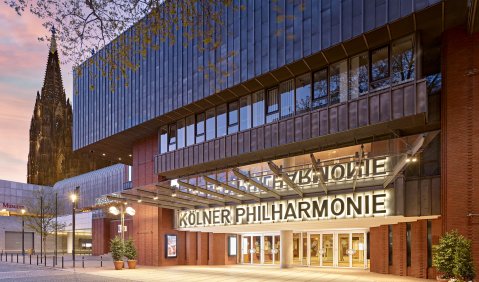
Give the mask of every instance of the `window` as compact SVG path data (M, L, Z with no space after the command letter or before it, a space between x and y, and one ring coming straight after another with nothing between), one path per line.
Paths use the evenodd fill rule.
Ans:
M255 127L264 124L265 120L265 106L264 95L264 91L262 90L263 91L259 91L252 94L252 106L253 110L252 111L253 117L252 122L253 120L253 127Z
M266 123L269 123L275 121L279 119L279 107L278 90L279 89L276 88L268 90L267 94L267 98L266 103L267 101L266 108Z
M280 100L280 109L281 107L280 116L281 118L285 118L293 115L295 110L294 100L293 81L294 80L289 80L282 83L281 82L279 86Z
M240 104L240 109L239 113L240 117L240 130L243 130L251 128L251 120L252 116L251 109L251 97L249 94L248 96L242 97L239 102Z
M428 267L432 267L432 222L431 220L427 220L427 261Z
M177 122L177 149L185 147L185 120L183 119Z
M205 141L205 114L203 113L196 115L196 143L200 143Z
M169 124L168 141L168 149L169 151L173 151L176 150L177 136L177 129L176 124L171 124L170 126Z
M211 140L215 138L216 136L216 131L215 112L215 108L213 108L206 111L206 140Z
M165 124L165 126L162 126L159 131L160 138L160 148L159 150L161 154L166 153L168 150L168 128Z
M328 105L328 82L327 69L323 69L323 70L318 71L313 74L313 96L312 107L315 108L324 107Z
M227 133L227 106L226 104L222 104L216 108L216 117L217 133L217 137L225 136Z
M330 66L330 103L331 105L347 101L347 96L348 98L347 91L348 91L347 86L347 60L343 60Z
M238 131L238 101L234 101L236 102L229 103L228 106L228 134L234 133Z
M389 85L389 48L390 47L387 46L371 51L371 86L370 84L372 90L381 89Z
M393 237L392 226L390 225L388 225L388 262L390 266L393 264Z
M368 73L369 72L368 67L368 53L363 53L359 55L351 58L350 61L349 85L350 93L350 99L355 99L359 96L363 95L368 93L369 84Z
M414 46L413 37L407 37L407 38L397 41L392 44L391 68L392 74L392 83L395 84L405 81L408 81L415 78L415 67L414 50Z
M295 82L296 92L296 109L297 113L301 113L307 111L309 111L311 107L311 74L309 73L304 75L303 75L296 78L296 84Z
M189 146L194 144L195 142L195 119L194 115L193 115L186 117L186 145Z
M406 248L407 254L407 265L408 267L411 266L411 223L406 223L406 238L407 250Z

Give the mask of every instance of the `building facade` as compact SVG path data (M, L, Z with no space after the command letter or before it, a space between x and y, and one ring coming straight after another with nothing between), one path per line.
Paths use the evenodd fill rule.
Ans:
M110 81L94 63L115 46L108 45L80 67L82 75L75 75L74 120L74 149L133 164L133 188L122 192L118 200L132 203L138 212L132 219L132 234L139 250L139 263L148 265L207 264L277 264L283 267L293 266L366 268L374 272L434 279L431 250L444 232L456 229L473 241L474 256L479 255L478 208L473 202L479 195L473 180L477 175L478 148L472 140L478 128L477 68L477 12L464 1L363 1L233 1L234 5L243 5L242 9L226 8L222 13L223 23L215 28L215 48L196 38L187 41L180 26L174 44L154 38L160 47L133 58L140 67L114 85L115 95L109 95ZM131 38L135 31L133 27L124 34ZM92 243L105 245L104 239Z
M53 32L46 68L43 86L41 92L37 92L34 110L30 127L30 144L28 160L28 169L27 182L33 184L51 186L58 181L110 165L111 162L101 157L86 153L81 154L73 152L72 143L72 108L70 102L66 97L61 75L59 55L56 45L55 33Z

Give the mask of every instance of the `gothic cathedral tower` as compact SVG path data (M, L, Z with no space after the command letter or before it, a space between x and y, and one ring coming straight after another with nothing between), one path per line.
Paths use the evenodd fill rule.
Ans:
M61 74L60 65L55 36L55 31L52 29L52 36L43 86L41 90L41 93L37 92L35 105L30 127L30 144L28 160L28 173L27 182L33 184L53 186L57 181L110 165L108 161L91 156L87 154L80 155L73 152L72 145L72 106L70 102L66 97Z

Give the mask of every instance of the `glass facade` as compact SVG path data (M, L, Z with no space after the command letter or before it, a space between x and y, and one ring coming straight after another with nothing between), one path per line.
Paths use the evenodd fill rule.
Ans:
M311 73L307 73L281 83L276 87L258 91L240 98L227 104L223 104L196 115L187 117L185 121L180 121L169 127L169 136L164 127L160 128L160 153L162 153L184 147L185 141L187 146L192 145L196 137L196 143L202 142L252 128L258 126L312 110L356 99L380 89L415 79L414 41L412 36L408 36L383 47L359 54L332 64L328 67ZM185 139L185 122L186 124L186 142ZM194 126L196 121L196 133ZM177 129L176 133L171 130Z

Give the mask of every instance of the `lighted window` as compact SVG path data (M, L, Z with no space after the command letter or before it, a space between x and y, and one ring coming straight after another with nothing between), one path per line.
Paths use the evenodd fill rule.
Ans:
M329 84L330 88L330 103L331 105L347 101L348 94L347 83L347 61L343 60L330 66L330 80Z
M216 108L216 115L217 133L217 137L225 136L227 133L227 106L226 104L222 104Z
M253 127L255 127L264 124L265 120L265 108L264 91L259 91L252 94L252 101Z
M384 47L371 51L371 83L370 85L372 90L380 89L389 86L389 46L384 46Z
M279 106L278 91L277 87L272 89L268 90L267 94L266 107L266 123L269 123L275 121L279 119Z
M369 89L369 80L368 57L368 52L355 56L350 59L349 85L350 93L350 99L355 99L362 95L367 94Z
M301 113L307 111L309 111L311 107L311 75L312 74L308 73L306 74L298 77L297 76L295 85L296 89L296 111L297 113Z
M195 142L195 119L194 115L193 115L186 117L186 145L189 146L194 144Z
M323 69L323 70L318 71L313 74L313 97L312 106L313 108L317 108L324 107L328 105L328 80L327 69Z
M414 79L415 75L414 43L413 37L409 37L402 39L392 43L392 49L391 64L392 76L392 83L394 84Z
M216 136L216 132L215 113L215 109L213 108L206 111L206 140L211 140L215 138Z
M228 106L228 134L234 133L238 131L238 103L236 100L235 102L229 103Z
M203 113L196 115L196 143L200 143L205 141L205 114Z
M251 128L251 121L252 117L251 108L251 97L249 94L248 96L242 97L239 102L240 104L240 109L239 113L240 117L240 130L243 130Z
M295 110L293 80L290 80L283 82L279 85L280 101L280 116L281 118L285 118L293 115Z

